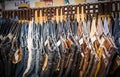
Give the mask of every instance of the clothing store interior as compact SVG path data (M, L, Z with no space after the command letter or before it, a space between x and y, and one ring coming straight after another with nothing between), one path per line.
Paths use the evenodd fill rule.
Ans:
M120 77L120 0L0 0L0 77Z

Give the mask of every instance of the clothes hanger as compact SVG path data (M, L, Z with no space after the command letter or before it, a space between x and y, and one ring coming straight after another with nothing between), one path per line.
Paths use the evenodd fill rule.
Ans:
M3 38L6 39L8 37L12 42L13 36L14 38L13 31L15 31L18 23L16 21L14 24L10 29L6 37Z
M48 35L47 38L45 42L44 41L44 44L42 40L40 46L41 47L43 55L44 55L43 61L42 68L43 71L47 70L48 57L48 55L45 50L46 49L44 49L46 45L48 47L49 42L48 38L50 37ZM50 49L49 47L48 49Z
M23 9L22 11L22 23L26 22L25 21L25 13Z
M58 11L56 9L56 14L59 14L57 15L58 17L58 24L61 20L60 19L60 11L61 13L60 9L61 10L59 6Z
M38 23L40 23L40 9L37 9L37 11Z
M18 14L19 12L19 22L22 23L21 20L21 10L19 10Z
M82 21L81 15L78 17L80 17L80 21Z
M45 53L44 55L42 68L43 71L47 70L48 59L48 55Z
M26 10L26 23L29 23L29 10Z
M25 22L28 23L29 21L29 15L28 10L25 10Z
M15 64L21 61L22 59L22 51L21 47L18 43L18 39L20 34L19 31L20 33L20 27L22 26L18 25L16 26L18 26L15 32L14 39L13 37L12 44L12 49L14 49L13 45L14 46L17 48L17 49L14 54L15 55L11 56L12 59L12 63ZM11 54L12 54L12 53L11 52Z
M64 48L64 50L68 48L68 46L66 40L66 35L64 33L61 37L60 35L60 39L63 44Z
M31 9L31 20L34 21L35 21L35 10L33 9Z

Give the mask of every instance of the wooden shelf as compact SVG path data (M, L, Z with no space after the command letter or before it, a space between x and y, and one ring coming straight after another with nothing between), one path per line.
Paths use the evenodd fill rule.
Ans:
M30 5L28 4L19 4L18 9L29 8L30 8Z

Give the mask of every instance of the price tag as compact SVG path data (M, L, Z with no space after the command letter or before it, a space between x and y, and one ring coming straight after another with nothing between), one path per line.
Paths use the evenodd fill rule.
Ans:
M82 57L84 57L84 55L85 54L81 53Z
M106 57L104 53L103 54L103 59L107 58Z
M56 45L59 46L61 43L61 41L59 40Z
M101 44L103 44L105 40L103 37L102 37L100 41Z
M78 39L78 36L75 36L75 39Z
M80 45L83 43L83 39L82 37L79 41Z
M18 61L18 51L20 50L17 50L16 54L15 52L15 60Z
M45 47L47 45L49 41L47 39L45 42Z
M93 42L97 39L96 38L95 36L91 38L92 43Z

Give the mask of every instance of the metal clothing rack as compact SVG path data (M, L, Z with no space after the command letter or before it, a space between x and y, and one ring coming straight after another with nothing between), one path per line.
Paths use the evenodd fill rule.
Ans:
M2 17L5 18L11 18L13 15L14 13L14 16L18 16L20 20L21 19L26 19L30 20L32 16L33 18L35 15L35 11L39 12L37 13L40 14L40 9L42 12L42 16L48 16L46 17L56 16L56 11L58 8L58 16L60 16L62 12L62 15L70 16L72 15L74 16L75 14L79 14L77 13L78 11L77 9L79 9L79 13L80 14L82 13L82 7L83 9L83 13L88 15L98 15L96 16L101 15L106 15L108 14L114 16L112 17L119 16L120 16L120 1L111 1L109 2L90 3L87 3L75 5L71 5L61 6L57 7L59 6L54 7L50 7L36 8L23 9L11 10L3 10L2 13Z

